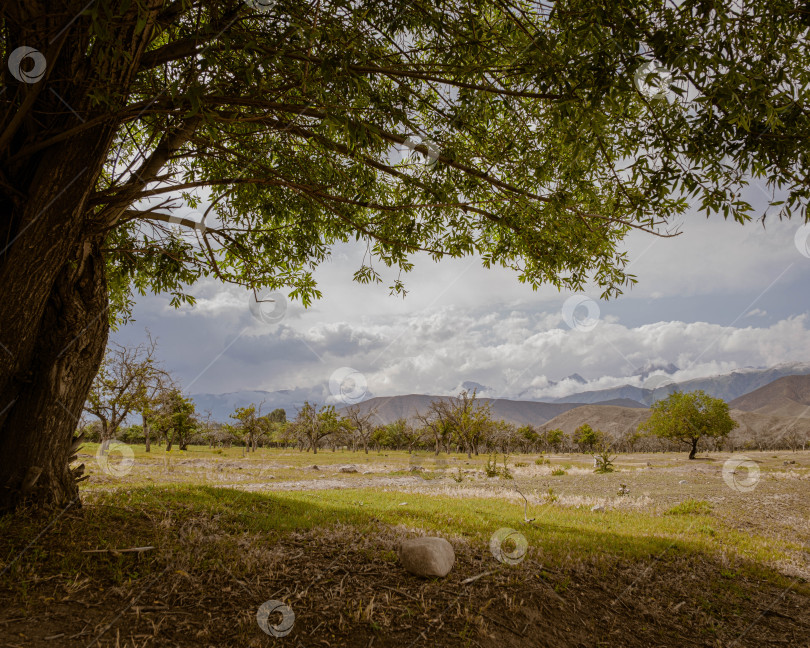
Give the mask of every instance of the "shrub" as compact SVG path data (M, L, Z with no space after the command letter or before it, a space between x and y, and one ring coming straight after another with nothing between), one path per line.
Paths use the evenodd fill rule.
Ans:
M613 460L615 460L617 456L611 456L609 449L603 449L594 454L595 466L594 473L609 473L614 472Z
M508 456L509 455L503 454L503 467L499 468L497 465L497 453L494 453L488 456L487 463L484 469L487 477L495 477L500 476L506 479L513 479L512 475L507 466Z
M552 470L551 473L552 476L559 476L564 475L566 474L566 470L561 467L559 467Z

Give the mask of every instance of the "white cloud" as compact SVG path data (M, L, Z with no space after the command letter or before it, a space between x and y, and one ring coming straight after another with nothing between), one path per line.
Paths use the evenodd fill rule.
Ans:
M688 217L681 236L668 240L634 233L625 241L633 271L640 283L614 302L598 302L602 317L592 332L570 330L562 321L561 309L568 295L546 286L535 292L517 281L516 273L502 268L483 269L479 259L454 259L437 264L418 256L414 271L405 276L408 298L390 297L388 287L395 275L387 273L383 285L360 285L350 280L364 253L363 244L338 245L332 260L315 272L324 298L308 309L290 301L282 321L269 326L250 316L248 290L204 280L190 291L199 299L195 308L171 309L165 296L138 298L136 321L115 337L120 341L137 344L143 340L145 325L160 338L160 353L186 386L195 378L194 391L226 392L245 389L281 389L324 384L335 369L348 365L364 373L372 394L451 393L465 380L489 386L504 396L558 396L576 388L573 381L550 383L576 372L593 382L586 388L603 388L625 383L638 368L674 363L682 370L672 378L679 380L728 371L745 366L765 366L793 360L810 360L810 338L805 324L809 301L804 297L810 262L794 246L795 223L768 220L766 229L753 223L743 227L717 218ZM599 292L591 287L583 291L595 300Z
M613 319L602 320L592 331L582 332L556 326L559 317L542 312L488 314L486 327L475 313L448 306L427 316L415 315L394 320L368 322L360 324L320 323L298 329L284 328L284 343L290 346L297 339L315 352L292 357L290 371L261 375L261 365L257 366L253 387L272 390L319 383L338 367L349 366L364 374L370 392L378 396L408 393L453 393L463 381L474 381L493 388L487 395L528 398L556 397L587 389L601 389L628 383L641 386L643 380L635 374L645 367L673 364L681 369L670 377L677 381L731 371L746 366L769 366L789 361L810 359L810 340L804 315L788 318L767 327L736 327L700 322L663 321L630 328ZM577 371L590 382L586 385L561 378ZM256 358L262 355L256 338L251 347Z

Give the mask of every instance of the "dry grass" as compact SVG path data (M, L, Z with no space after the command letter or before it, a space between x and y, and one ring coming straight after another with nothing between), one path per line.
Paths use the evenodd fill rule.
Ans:
M218 455L196 448L192 453L136 452L131 473L121 477L103 474L90 456L85 458L93 478L84 490L84 506L57 517L22 513L0 521L1 646L180 646L446 646L717 645L758 646L776 641L802 647L810 634L808 475L810 453L753 456L762 473L755 490L747 493L732 491L721 478L724 454L689 463L680 455L625 456L617 460L618 473L593 475L589 456L552 456L551 466L571 464L566 475L552 478L549 465L512 468L514 480L484 477L484 458L450 457L447 472L410 473L411 459L403 452L384 456L329 452L317 455L264 451L242 458L234 450ZM394 549L404 537L438 533L453 542L458 561L446 580L413 578L399 567ZM296 614L293 631L284 639L266 636L256 624L256 609L269 599L284 601ZM500 527L516 528L529 542L525 559L514 567L495 560L488 548L489 536ZM155 548L136 553L84 552L137 546ZM339 473L340 465L356 464L359 473ZM619 484L626 484L629 494L618 495Z

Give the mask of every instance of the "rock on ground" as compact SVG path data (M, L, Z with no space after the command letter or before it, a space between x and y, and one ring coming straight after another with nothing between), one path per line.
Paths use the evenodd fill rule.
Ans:
M354 466L348 465L350 466L344 466L339 469L340 474L341 473L356 473L359 471Z
M409 572L418 576L429 577L444 577L450 572L455 561L455 554L452 546L446 539L438 537L421 537L402 541L399 550L399 558L404 568Z

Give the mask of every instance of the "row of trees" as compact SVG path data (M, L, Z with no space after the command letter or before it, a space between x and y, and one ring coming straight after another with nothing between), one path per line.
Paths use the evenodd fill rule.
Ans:
M150 452L153 438L170 451L175 444L184 451L192 440L198 441L201 435L212 443L239 441L249 449L255 451L262 437L268 437L276 431L277 426L286 422L286 412L281 408L262 416L262 404L236 408L231 416L233 422L225 425L213 422L210 410L203 416L197 413L194 401L184 395L178 381L155 360L156 342L147 332L148 342L134 347L127 347L113 343L107 349L103 363L91 387L83 410L96 420L88 426L83 420L84 438L101 442L104 449L111 439L120 437L144 443L146 452ZM141 424L122 429L126 421L140 414Z
M634 429L628 429L616 438L585 423L569 435L560 429L544 429L529 425L518 426L492 417L488 403L476 398L476 392L463 391L456 397L435 400L424 413L418 412L413 420L401 419L387 424L381 421L377 409L356 405L338 413L333 405L319 407L306 401L293 421L287 422L283 408L262 415L262 403L235 408L229 423L214 422L209 411L204 418L196 412L194 402L183 394L175 379L155 361L155 342L150 335L148 343L134 348L111 345L92 387L84 409L98 420L86 430L87 437L99 440L104 446L119 435L127 441L144 443L148 453L154 437L170 451L174 444L184 451L191 442L230 446L236 444L255 452L260 445L292 447L317 453L320 448L377 449L431 450L436 453L453 451L464 452L470 457L485 452L549 452L572 451L591 452L608 447L620 452L667 450L684 443L693 459L701 443L708 449L721 449L737 423L729 416L728 404L701 391L689 393L676 392L652 405L650 417ZM125 420L140 413L141 423L121 430ZM793 433L784 443L792 448L802 441Z

